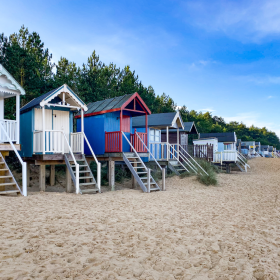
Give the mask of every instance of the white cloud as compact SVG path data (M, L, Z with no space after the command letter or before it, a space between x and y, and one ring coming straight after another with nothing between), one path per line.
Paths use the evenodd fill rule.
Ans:
M230 37L247 42L253 41L257 42L268 36L280 35L280 6L278 0L268 0L264 1L260 0L254 1L244 0L246 1L215 0L211 1L201 0L195 1L181 1L181 3L188 15L188 21L190 16L193 18L194 25L198 26L206 30L216 32L223 32Z
M238 76L234 77L235 79L247 82L254 83L259 85L264 84L264 85L271 84L280 84L280 76L262 75L255 75L251 74L253 75Z

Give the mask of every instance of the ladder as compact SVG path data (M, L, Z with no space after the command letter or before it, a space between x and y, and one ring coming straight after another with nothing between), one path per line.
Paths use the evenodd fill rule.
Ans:
M75 186L78 190L80 194L90 194L99 192L100 194L101 190L98 187L89 165L84 155L85 154L73 154L74 156L74 160L73 157L70 153L64 155L65 159L65 162ZM78 182L78 187L77 184L77 180ZM77 163L79 164L74 164ZM77 175L78 172L78 176Z
M14 194L18 194L18 193L22 194L22 192L15 179L4 158L1 152L0 153L0 195Z
M158 191L162 190L160 188L150 173L152 171L148 168L147 168L143 161L141 159L137 152L133 153L123 153L123 159L129 169L143 191L144 192Z

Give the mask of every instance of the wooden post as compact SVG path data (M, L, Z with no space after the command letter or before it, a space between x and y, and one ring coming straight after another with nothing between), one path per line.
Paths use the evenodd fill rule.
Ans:
M132 174L132 189L135 189L137 185L137 182L134 176ZM131 165L133 165L133 167L137 167L137 163L135 162Z
M120 114L120 145L119 149L120 151L118 152L122 152L123 151L122 146L122 137L123 139L122 130L122 119L123 113L121 109Z
M45 154L45 108L43 105L42 110L42 135L43 133L42 138L42 144L43 154Z
M84 111L85 110L81 109L81 132L84 132Z
M147 192L150 193L150 187L151 173L151 169L148 168L147 171Z
M3 120L4 118L4 98L0 97L0 120ZM2 134L2 131L1 132Z
M40 165L39 179L39 183L40 191L45 191L46 187L46 166L44 165Z
M16 134L16 143L19 144L20 130L20 94L17 94L16 97L16 120L17 122L16 131L17 129Z
M72 180L71 175L66 165L66 191L67 193L71 193L72 191Z
M177 156L180 160L179 155L179 150L180 138L179 134L180 136L179 128L177 128Z
M109 186L111 189L111 191L115 191L115 161L113 161L110 157L109 162Z
M166 135L167 149L167 161L168 161L170 157L169 152L169 129L170 128L166 127Z
M162 191L165 191L166 190L165 183L166 168L164 166L162 169Z
M27 188L30 187L30 170L31 164L27 162Z
M50 174L50 185L53 186L55 185L55 165L51 165Z

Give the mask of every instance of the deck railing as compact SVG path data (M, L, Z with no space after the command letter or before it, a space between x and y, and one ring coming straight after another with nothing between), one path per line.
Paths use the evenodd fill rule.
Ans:
M73 153L84 153L84 133L82 132L78 132L76 133L71 133L71 146Z
M33 152L36 153L59 153L63 154L69 152L69 149L65 142L64 132L59 130L46 130L45 133L45 140L44 142L43 135L43 131L34 131L33 136ZM69 135L68 138L69 140Z
M130 135L130 141L135 149L138 153L146 153L147 151L146 144L147 146L147 133L142 133L138 132L137 133L135 129L135 133ZM132 149L131 150L132 152Z
M119 131L115 131L113 132L105 132L105 152L109 153L112 152L122 152L122 144L121 146L122 140L122 133Z
M0 120L2 127L4 129L0 130L0 143L7 142L9 142L9 138L12 142L14 142L18 141L17 129L17 125L18 125L17 121L13 120ZM5 134L3 130L7 131L6 132L6 134Z
M233 150L224 150L226 151L219 152L215 152L214 155L214 160L212 160L216 163L220 163L222 164L224 162L236 162L237 160L237 151Z

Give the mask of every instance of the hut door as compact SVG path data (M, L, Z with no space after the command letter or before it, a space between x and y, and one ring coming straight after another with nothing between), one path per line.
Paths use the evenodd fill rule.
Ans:
M54 110L53 113L53 130L63 131L66 136L67 139L69 144L70 144L69 139L69 111L60 111ZM54 151L58 150L57 151L61 150L62 146L61 146L63 142L64 144L64 152L68 154L69 150L64 137L61 133L55 133L54 136Z
M157 129L150 128L149 138L150 146L150 150L153 155L156 159L160 159L161 157L162 150L161 147L161 130Z

